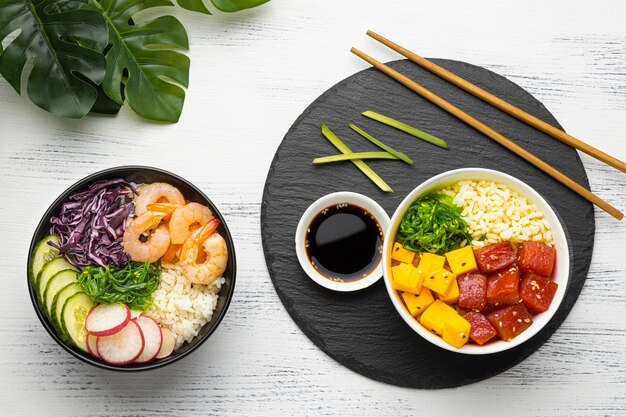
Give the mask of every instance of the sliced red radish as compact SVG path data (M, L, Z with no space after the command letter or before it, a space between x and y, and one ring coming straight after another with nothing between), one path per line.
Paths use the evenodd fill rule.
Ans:
M93 308L86 317L85 325L87 332L95 336L110 336L122 330L130 320L130 309L124 304L100 304Z
M98 337L90 334L88 334L87 337L86 342L87 348L90 354L96 358L100 358L100 356L97 350L97 341Z
M156 359L161 359L166 357L170 355L174 350L176 342L175 336L173 332L169 328L161 327L162 338L162 342L161 347L159 351L156 356Z
M134 320L130 320L124 328L118 332L110 336L97 337L97 350L103 360L108 363L114 365L125 365L131 363L140 356L144 348L144 338L140 326Z
M131 319L135 319L139 317L142 313L142 311L141 310L137 310L131 309L130 312L130 317Z
M142 354L134 361L137 363L147 363L155 359L161 348L163 338L160 326L153 318L143 315L134 320L140 327L143 333L145 345Z

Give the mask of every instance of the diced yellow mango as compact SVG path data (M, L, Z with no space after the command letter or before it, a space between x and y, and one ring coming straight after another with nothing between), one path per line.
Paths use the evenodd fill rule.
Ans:
M434 297L429 289L423 287L418 296L410 293L403 292L401 295L406 305L408 310L413 317L417 317L423 313L434 301Z
M403 263L412 264L415 257L416 253L409 250L405 249L401 243L395 242L392 249L391 256L392 259Z
M471 329L471 324L465 319L459 315L449 317L445 323L443 333L443 340L456 348L460 348L468 341Z
M426 276L423 281L423 285L428 288L440 295L445 295L450 289L452 283L456 281L456 274L443 268L438 268L430 273L430 275Z
M443 267L445 263L445 258L446 257L425 252L421 254L420 262L417 267L418 271L421 276L422 282L426 278L431 275L433 271Z
M455 277L447 292L438 296L439 299L447 304L454 304L458 302L459 295L460 295L458 283Z
M477 265L472 247L471 246L467 246L447 253L446 252L445 256L452 271L453 272L458 275L469 272L477 270Z
M442 337L445 324L449 319L450 317L458 315L455 309L440 300L435 300L420 317L420 323L430 331Z
M393 286L398 290L415 294L419 294L422 287L422 281L417 269L417 268L410 264L400 263L392 268Z

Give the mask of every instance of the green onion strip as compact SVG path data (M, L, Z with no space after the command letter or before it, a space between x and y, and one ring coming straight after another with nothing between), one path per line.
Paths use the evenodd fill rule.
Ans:
M383 191L388 192L394 192L389 185L364 162L360 159L350 161L355 165L372 181ZM345 145L323 122L321 128L323 134L329 141L333 145L343 154L351 154L353 153L348 146Z
M388 153L396 157L397 158L385 158L388 159L399 159L405 162L410 165L413 165L413 161L405 154L401 152L397 151L380 141L361 129L353 123L349 123L348 126L363 137L382 149Z
M443 140L420 130L414 127L381 114L370 110L369 110L362 113L362 115L384 124L395 128L420 139L445 149L449 149L447 143Z

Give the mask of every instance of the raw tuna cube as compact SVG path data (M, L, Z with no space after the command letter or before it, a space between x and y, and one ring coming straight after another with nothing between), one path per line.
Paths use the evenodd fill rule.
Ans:
M519 303L520 299L519 292L519 287L520 275L517 267L511 267L511 268L499 271L488 276L487 281L487 287L486 296L488 306L492 308L500 308Z
M556 250L543 243L528 241L529 242L524 242L519 251L519 257L518 264L521 271L526 272L531 272L548 278L551 274L554 266L556 255Z
M478 312L473 311L469 312L463 316L471 325L470 338L472 340L476 343L480 345L484 344L490 340L496 335L496 331L492 325L483 314Z
M480 272L486 274L497 271L501 269L506 268L512 265L516 262L517 258L515 251L510 242L504 242L487 246L475 250L474 253Z
M558 287L557 283L534 273L527 272L523 274L523 278L520 287L520 295L523 303L530 312L534 314L538 314L548 310L556 292Z
M486 308L487 298L487 279L484 275L477 273L468 273L457 277L457 281L459 286L459 293L458 306L463 309L481 311Z
M522 302L514 305L498 310L487 315L487 318L494 328L501 339L505 341L510 341L529 327L532 323L532 317Z

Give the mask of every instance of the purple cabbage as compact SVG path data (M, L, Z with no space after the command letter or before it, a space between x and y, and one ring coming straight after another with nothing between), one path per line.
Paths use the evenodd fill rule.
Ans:
M52 234L58 234L60 238L58 249L68 262L79 268L91 265L107 266L112 264L121 265L130 261L130 256L123 251L122 238L125 230L128 217L134 208L134 196L138 193L131 184L122 179L113 179L93 183L87 190L72 194L67 201L62 204L59 216L50 219Z

